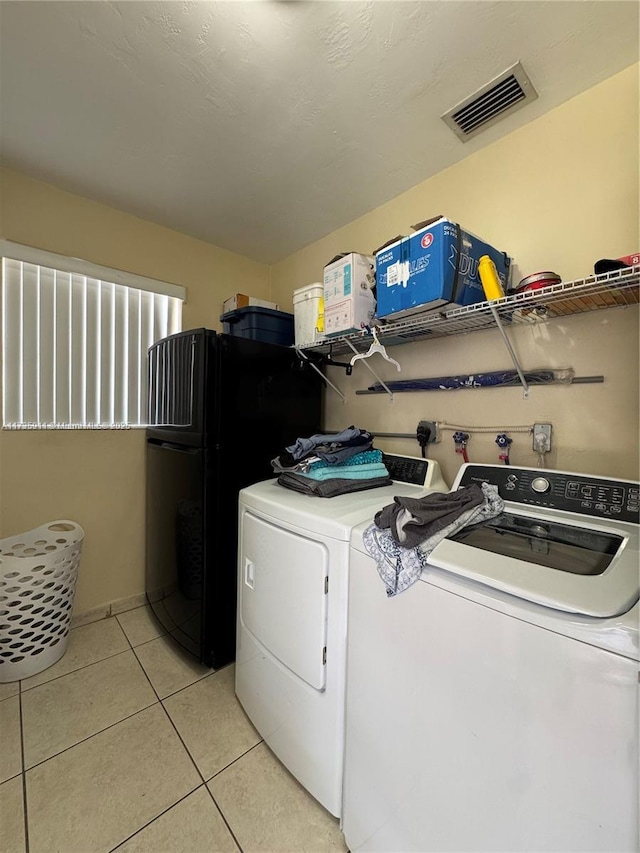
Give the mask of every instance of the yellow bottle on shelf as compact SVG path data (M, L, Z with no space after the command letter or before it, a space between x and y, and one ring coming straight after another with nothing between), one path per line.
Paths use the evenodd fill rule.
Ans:
M322 295L318 302L318 312L316 326L316 332L324 334L324 299Z
M497 272L496 267L492 259L487 255L482 255L479 261L478 269L480 278L487 301L495 300L505 296L504 291Z

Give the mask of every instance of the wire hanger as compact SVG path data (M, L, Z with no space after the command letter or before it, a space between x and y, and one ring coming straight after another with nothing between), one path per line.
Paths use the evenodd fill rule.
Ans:
M375 326L371 326L370 330L373 337L373 342L366 353L358 353L351 358L350 364L353 366L355 362L361 359L366 359L377 353L381 355L385 360L396 366L397 370L401 370L400 364L388 355L384 346L379 342Z

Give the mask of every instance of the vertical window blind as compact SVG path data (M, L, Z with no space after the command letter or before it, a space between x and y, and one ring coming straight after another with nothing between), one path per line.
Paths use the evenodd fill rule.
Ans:
M3 424L5 428L110 428L145 425L147 412L147 349L157 340L181 330L182 298L141 289L86 275L4 256L2 265ZM167 284L167 289L183 290Z

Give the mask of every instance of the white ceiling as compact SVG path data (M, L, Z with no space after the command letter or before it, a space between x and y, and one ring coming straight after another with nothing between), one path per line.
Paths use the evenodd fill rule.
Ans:
M3 161L7 166L257 260L271 264L327 234L638 60L638 2L435 0L428 2L105 2L31 2L4 0L0 5L1 140ZM442 113L520 59L541 97L468 143L461 143L439 118Z

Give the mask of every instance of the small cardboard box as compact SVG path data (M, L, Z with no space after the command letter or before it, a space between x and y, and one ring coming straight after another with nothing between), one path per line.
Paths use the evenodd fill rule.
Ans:
M237 293L227 299L223 303L223 313L227 313L241 308L250 307L255 307L268 308L274 310L278 310L278 305L272 302L245 295L246 294Z
M375 312L375 298L371 289L374 282L374 257L355 253L349 253L330 262L324 269L323 285L324 291L325 335L329 335L359 330L362 324L369 324Z
M377 316L384 317L391 315L398 319L408 316L485 301L484 293L478 273L478 263L482 255L489 255L494 262L505 292L508 286L511 258L444 217L439 218L416 225L414 234L399 239L378 251L376 258L377 297L378 303Z

